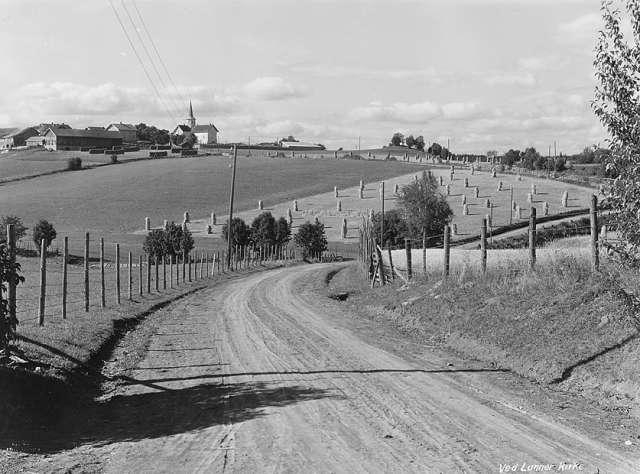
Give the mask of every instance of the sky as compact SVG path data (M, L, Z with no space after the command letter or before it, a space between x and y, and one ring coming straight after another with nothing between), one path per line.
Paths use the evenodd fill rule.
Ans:
M65 122L77 128L120 122L151 124L172 130L177 123L184 123L190 99L198 123L214 123L220 131L219 141L264 142L291 135L301 140L347 149L385 146L394 132L424 136L427 142L449 143L453 152L482 153L534 146L544 154L555 141L560 152L575 153L590 145L604 142L606 135L590 108L594 88L593 51L600 24L599 0L99 0L0 0L0 42L3 52L0 67L0 127L33 125L45 122Z

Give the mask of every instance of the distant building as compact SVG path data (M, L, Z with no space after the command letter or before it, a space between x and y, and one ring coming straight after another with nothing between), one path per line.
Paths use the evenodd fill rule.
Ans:
M51 150L78 150L82 148L109 148L122 146L123 142L122 136L120 132L101 130L58 129L51 128L44 134L45 142L44 147Z
M282 141L280 143L281 147L293 150L322 150L325 148L321 145L304 142L300 142Z
M11 132L6 134L0 138L0 149L6 149L23 146L26 146L26 140L31 137L39 135L38 130L32 127L28 127L23 129L15 129Z
M135 143L137 140L137 130L135 126L131 124L119 123L113 123L106 127L106 131L120 132L122 136L124 142L131 143Z
M99 126L89 126L84 129L86 130L94 131L97 130L105 130L105 127Z
M58 123L42 123L39 125L35 127L40 135L44 135L49 128L72 129L70 128L72 127L67 124L63 123L56 124Z
M190 101L189 108L189 115L185 120L185 124L177 125L172 134L173 135L186 137L191 134L193 134L197 140L197 144L206 144L208 145L217 143L217 135L219 131L213 123L206 125L197 125L196 119L193 113L193 109Z
M45 143L46 140L44 136L40 135L36 135L31 137L26 140L26 146L29 147L43 147Z

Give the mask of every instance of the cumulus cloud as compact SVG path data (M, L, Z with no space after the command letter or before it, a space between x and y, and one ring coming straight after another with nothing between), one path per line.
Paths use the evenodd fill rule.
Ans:
M429 101L409 104L401 102L388 105L385 105L379 102L373 102L366 106L357 107L350 112L349 116L352 120L359 121L389 122L408 123L406 124L421 123L438 118L454 120L467 120L478 116L483 113L487 113L478 103L472 102L455 102L442 105Z
M559 25L559 32L561 37L572 40L576 40L595 37L598 30L602 25L602 19L598 13L589 13L567 22L564 22Z
M281 77L272 76L258 78L246 84L242 89L249 98L268 101L281 100L305 96L307 92L304 88L295 86Z
M435 118L441 114L441 110L440 106L432 102L427 101L425 102L410 104L400 102L389 105L385 105L375 102L363 107L358 107L352 110L350 116L355 120L382 121L390 121L406 123L420 123Z
M280 120L266 123L262 125L255 127L257 131L260 135L270 136L277 135L299 135L304 132L304 128L301 124L288 120Z
M534 75L529 72L501 72L499 73L493 73L486 76L484 78L485 83L489 85L501 85L518 86L531 87L536 85L537 81Z
M282 63L281 65L293 72L313 75L317 77L337 78L346 77L355 77L371 79L384 79L401 80L414 79L422 81L427 81L431 83L442 83L447 73L439 71L433 68L407 68L385 69L366 67L357 67L340 65L324 64L295 64L291 65Z

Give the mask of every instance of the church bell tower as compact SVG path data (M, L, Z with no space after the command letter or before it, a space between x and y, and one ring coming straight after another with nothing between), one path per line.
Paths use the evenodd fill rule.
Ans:
M196 120L193 113L193 110L191 101L190 100L189 107L189 116L185 119L186 123L192 130L195 128L196 124Z

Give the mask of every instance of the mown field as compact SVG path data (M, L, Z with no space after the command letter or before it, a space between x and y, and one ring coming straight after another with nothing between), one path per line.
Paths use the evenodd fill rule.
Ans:
M89 154L85 152L67 151L50 152L41 150L34 149L0 154L0 182L23 177L64 170L67 168L67 159L75 157L80 157L84 166L92 166L110 163L111 159L109 155ZM139 159L148 156L148 151L141 151L119 155L119 161L128 161L134 159Z
M143 240L138 236L130 236L131 232L143 228L145 216L153 217L155 226L165 219L181 222L184 211L189 211L192 217L203 217L215 212L222 217L227 213L231 172L231 158L222 156L192 158L176 158L128 163L75 172L68 172L0 185L0 200L3 214L14 214L22 217L26 225L30 227L39 219L44 218L54 224L59 234L80 237L85 230L112 241ZM344 187L356 185L360 179L372 182L422 169L418 165L394 162L320 159L278 159L238 157L235 209L239 211L256 208L258 198L263 200L266 208L276 203L330 191L334 185Z

